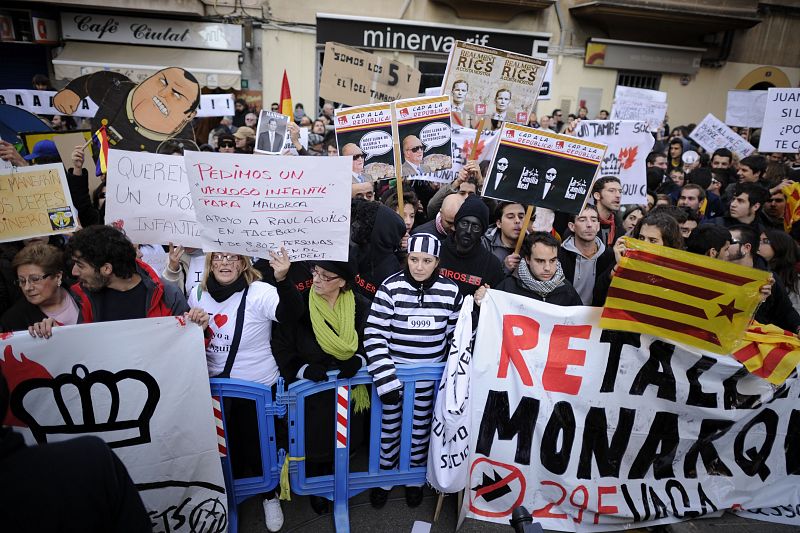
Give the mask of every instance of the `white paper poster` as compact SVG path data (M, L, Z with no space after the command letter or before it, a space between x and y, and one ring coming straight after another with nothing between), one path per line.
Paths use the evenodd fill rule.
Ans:
M612 531L646 527L698 518L729 509L745 517L800 526L800 487L796 478L800 470L800 413L797 401L800 381L795 374L780 388L750 373L735 358L691 350L639 334L609 336L598 325L601 308L557 306L490 289L482 304L472 363L469 474L462 512L468 517L507 524L513 509L523 504L544 529L562 531Z
M651 132L657 131L664 120L667 109L667 93L658 91L620 86L616 86L615 95L610 118L612 120L629 120L646 122Z
M649 133L647 123L639 121L614 121L585 120L580 122L574 133L575 136L607 145L606 154L601 165L599 176L615 176L620 179L622 187L622 204L646 204L646 159L654 144L654 137Z
M771 88L768 92L766 108L759 146L759 152L797 153L800 149L800 89L779 89Z
M757 128L761 128L763 124L767 100L767 91L728 90L725 124L731 126Z
M25 330L3 338L1 366L10 388L10 409L3 422L22 434L29 445L55 442L83 435L94 435L103 439L124 463L144 502L156 531L175 531L186 523L203 524L205 531L224 531L227 525L227 500L220 458L201 328L177 316L57 327L50 339L34 339Z
M184 162L182 156L123 151L111 149L109 155L106 194L106 222L124 230L133 243L148 244L173 244L196 248L201 247L200 228L197 221Z
M746 141L738 134L710 113L695 128L689 136L701 146L710 154L719 148L727 148L737 155L740 159L750 155L755 151L755 148Z
M197 219L201 227L202 247L206 252L217 251L235 252L269 259L269 252L285 247L293 261L319 259L347 261L349 248L351 175L352 157L312 157L290 156L271 157L255 155L186 152L184 158Z

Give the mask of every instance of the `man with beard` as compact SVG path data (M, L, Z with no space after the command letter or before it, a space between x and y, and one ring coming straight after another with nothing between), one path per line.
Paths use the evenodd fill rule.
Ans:
M185 297L178 288L170 284L163 284L157 274L145 263L136 259L136 252L132 243L118 230L110 226L95 225L82 229L75 234L68 244L66 252L73 262L72 273L78 282L71 289L79 297L83 323L182 315L189 310ZM191 318L200 310L192 310ZM209 320L206 313L205 324Z
M479 197L469 195L455 216L455 232L444 241L441 253L440 274L456 282L462 296L471 295L481 286L487 284L492 288L503 279L502 262L482 245L481 238L488 228L489 220L489 209Z

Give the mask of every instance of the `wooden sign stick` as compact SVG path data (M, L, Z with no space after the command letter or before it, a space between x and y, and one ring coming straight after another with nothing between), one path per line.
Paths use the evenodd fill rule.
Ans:
M523 222L521 231L519 236L513 254L519 254L523 244L524 239L527 233L527 228L529 227L533 212L533 206L529 205L526 210Z

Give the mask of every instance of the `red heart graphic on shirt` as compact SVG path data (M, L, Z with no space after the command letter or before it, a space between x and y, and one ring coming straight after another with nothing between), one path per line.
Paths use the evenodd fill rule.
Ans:
M220 328L226 323L228 319L227 315L221 314L218 314L214 315L213 320L217 327Z

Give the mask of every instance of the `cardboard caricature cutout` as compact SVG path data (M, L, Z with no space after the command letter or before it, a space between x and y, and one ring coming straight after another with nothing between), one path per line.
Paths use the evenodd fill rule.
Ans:
M185 149L197 150L191 123L196 114L200 98L200 87L195 77L187 71L178 67L169 67L159 71L138 84L121 74L109 71L102 71L76 78L55 95L54 106L63 114L72 114L87 95L98 105L98 111L91 121L94 132L105 124L108 132L110 148L158 153L171 151L177 143Z

